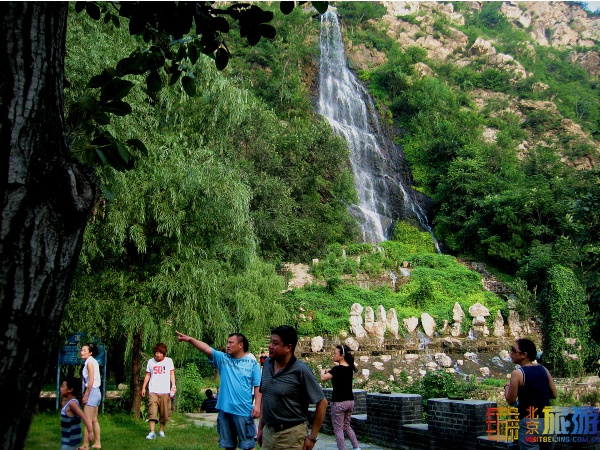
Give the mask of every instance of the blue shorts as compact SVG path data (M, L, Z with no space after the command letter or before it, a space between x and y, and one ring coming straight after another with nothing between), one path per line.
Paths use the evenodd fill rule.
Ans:
M97 407L100 405L102 397L99 388L92 388L88 397L88 400L85 406Z
M255 448L256 442L254 438L256 434L256 430L254 420L251 416L241 416L219 411L217 424L218 432L220 436L219 445L222 448L234 448L238 447L246 450Z

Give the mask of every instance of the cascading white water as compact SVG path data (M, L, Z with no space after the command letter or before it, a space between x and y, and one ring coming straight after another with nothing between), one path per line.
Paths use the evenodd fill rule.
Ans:
M350 211L360 224L364 242L376 244L386 239L386 233L394 221L402 217L415 217L425 229L432 232L422 209L409 193L411 189L406 189L399 173L390 170L390 155L382 151L385 142L371 97L348 68L338 18L334 12L329 11L321 16L319 92L318 110L328 121L336 133L340 135L349 143L350 157L359 203L350 207ZM435 243L439 252L438 244L434 236Z
M378 162L382 168L384 160L377 138L371 131L371 124L378 128L378 119L367 106L368 94L352 73L348 70L337 15L329 11L320 17L322 25L320 39L321 50L319 84L319 113L327 119L336 133L344 137L348 143L351 151L350 159L354 175L356 189L360 203L350 210L359 222L363 231L363 241L371 243L378 243L385 240L386 214L389 207L378 191L387 192L388 190L381 173L375 173Z

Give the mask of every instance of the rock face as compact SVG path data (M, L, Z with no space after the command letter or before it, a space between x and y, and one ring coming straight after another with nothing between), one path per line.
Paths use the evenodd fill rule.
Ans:
M580 5L564 2L501 2L499 12L520 32L528 34L531 41L517 44L511 54L501 53L499 43L491 39L477 38L472 44L468 36L458 29L456 25L464 25L467 13L481 11L482 2L465 2L457 13L453 5L434 1L385 1L386 15L371 24L384 29L388 37L393 38L404 52L411 47L418 47L427 51L427 59L437 63L450 64L460 68L468 68L480 73L490 69L496 69L509 78L512 84L537 74L527 72L521 62L524 57L535 58L538 46L553 47L570 50L570 61L581 66L592 77L600 77L600 55L596 47L600 39L600 18L587 15ZM565 129L542 135L528 132L522 143L515 145L520 157L525 157L530 150L540 146L556 148L563 157L564 163L580 170L593 168L600 163L600 143L587 131L581 136ZM387 56L377 49L347 41L347 56L354 69L373 70L387 62ZM418 77L432 77L441 76L431 68L437 65L420 62L414 65L415 74L408 79L408 84ZM492 113L501 120L504 116L515 115L523 122L532 111L520 110L518 105L510 104L506 109ZM499 130L492 127L481 129L482 138L491 143L496 142ZM497 91L489 101L485 100L481 106L494 109L498 103L489 104L502 98ZM590 148L589 152L580 157L576 150L582 148ZM450 333L458 335L458 327L454 325ZM557 121L561 121L562 117L557 111ZM539 89L540 85L532 87L533 91Z

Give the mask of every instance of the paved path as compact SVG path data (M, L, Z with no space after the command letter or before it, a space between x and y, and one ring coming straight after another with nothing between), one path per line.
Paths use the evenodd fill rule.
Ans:
M314 448L314 450L338 450L337 444L334 436L321 433L319 435L319 439ZM386 450L386 448L373 444L369 444L365 443L359 441L360 446L361 450ZM349 440L346 438L346 449L351 450L352 446Z
M216 425L217 413L189 413L185 414L192 419L197 426L206 426L213 427ZM314 450L338 450L334 436L321 433L319 435L319 439L314 448ZM386 448L372 444L368 444L360 442L360 446L361 450L386 450ZM351 450L352 446L349 440L346 438L346 449Z

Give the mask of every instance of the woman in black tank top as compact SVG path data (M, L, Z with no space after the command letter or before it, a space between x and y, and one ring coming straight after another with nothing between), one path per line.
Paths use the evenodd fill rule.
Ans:
M521 366L511 373L510 382L504 387L504 396L509 405L517 406L519 414L519 430L518 439L520 449L529 449L554 448L554 442L542 444L536 442L528 441L527 438L537 437L541 436L544 430L544 415L543 410L546 406L550 406L550 399L557 398L557 391L552 376L546 368L536 363L537 353L535 344L530 339L518 339L511 349L511 359L514 364Z
M356 436L350 425L351 416L354 408L354 397L352 389L353 372L358 370L354 364L354 357L347 346L338 345L334 348L333 361L338 364L330 369L323 370L321 376L322 381L332 380L333 391L331 405L331 416L338 449L345 450L344 433L346 433L352 444L354 450L360 450Z

